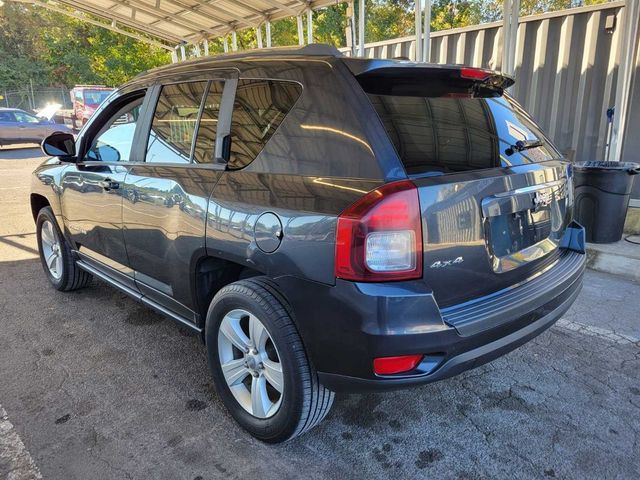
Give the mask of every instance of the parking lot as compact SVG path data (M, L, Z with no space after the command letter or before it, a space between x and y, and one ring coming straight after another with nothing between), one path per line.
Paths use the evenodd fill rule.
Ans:
M222 407L210 380L203 346L197 337L100 282L76 293L58 293L49 286L39 264L29 202L30 173L41 160L37 149L0 149L0 304L2 315L0 341L0 453L0 478L37 478L38 470L44 479L137 479L292 478L323 479L372 478L640 478L640 285L588 270L583 291L573 307L554 327L523 347L487 365L440 383L386 394L340 395L326 421L317 429L284 445L272 446L259 443L240 429Z

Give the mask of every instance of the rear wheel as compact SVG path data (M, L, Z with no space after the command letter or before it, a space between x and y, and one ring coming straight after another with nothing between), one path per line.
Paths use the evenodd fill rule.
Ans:
M44 207L39 212L36 220L38 249L43 268L50 282L57 290L68 291L85 287L91 280L91 275L77 267L73 258L70 248L58 226L54 215L50 207Z
M223 402L237 422L258 439L272 443L286 441L317 425L327 414L334 400L334 394L319 383L315 370L308 360L301 340L294 324L287 304L274 288L270 281L261 276L233 283L220 290L213 300L209 309L206 326L206 339L209 363L215 384Z

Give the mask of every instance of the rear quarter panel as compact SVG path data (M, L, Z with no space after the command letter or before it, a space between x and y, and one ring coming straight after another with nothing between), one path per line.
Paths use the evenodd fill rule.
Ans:
M207 217L206 246L209 255L232 260L272 276L290 275L328 284L334 284L335 232L337 217L345 208L362 196L387 181L406 177L390 144L381 136L377 122L362 121L375 113L353 76L342 63L333 58L318 57L313 59L263 59L259 62L238 62L233 64L240 69L240 78L265 78L298 82L303 88L301 96L257 158L242 170L224 172L209 201ZM282 223L284 236L279 248L274 253L265 253L258 248L254 238L254 226L259 216L266 212L276 213Z

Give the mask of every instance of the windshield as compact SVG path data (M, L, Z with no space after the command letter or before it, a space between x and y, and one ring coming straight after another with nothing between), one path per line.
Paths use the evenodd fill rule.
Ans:
M92 107L96 107L100 105L112 92L112 90L84 90L83 95L85 104Z
M443 97L427 97L368 94L408 174L413 175L439 175L464 171L521 165L560 158L560 154L530 118L515 101L506 96L483 98L449 96Z

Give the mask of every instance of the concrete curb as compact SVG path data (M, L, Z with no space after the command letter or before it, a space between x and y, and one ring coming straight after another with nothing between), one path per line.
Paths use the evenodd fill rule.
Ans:
M640 246L627 242L624 239L613 244L587 244L587 268L606 273L617 275L632 281L640 282Z

